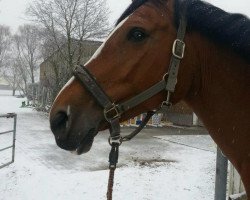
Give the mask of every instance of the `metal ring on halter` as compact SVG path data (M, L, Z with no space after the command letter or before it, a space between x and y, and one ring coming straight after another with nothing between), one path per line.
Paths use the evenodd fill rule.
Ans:
M167 82L167 78L166 77L170 74L168 72L164 74L162 80L165 80L163 81Z
M161 108L165 108L163 107L165 106L169 108L173 105L172 104L171 102L163 101L161 105Z
M115 144L119 144L119 147L122 143L123 139L121 136L116 137L118 138L112 138L111 135L108 139L109 144L112 146L112 144L117 143Z
M161 105L161 108L165 106L170 107L172 106L172 102L171 104L170 99L171 92L169 90L168 92L166 101L163 101Z

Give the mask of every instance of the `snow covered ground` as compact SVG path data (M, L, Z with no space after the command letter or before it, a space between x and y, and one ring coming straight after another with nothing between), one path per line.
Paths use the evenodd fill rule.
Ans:
M21 102L25 99L10 97L11 91L0 91L0 114L4 114L10 112L16 112L18 116L16 148L16 156L15 163L0 170L0 200L78 200L82 199L87 200L104 200L106 192L108 177L108 156L110 148L107 142L108 133L104 131L97 136L90 152L81 156L77 156L58 148L55 144L53 136L49 128L48 117L46 114L34 111L30 108L20 108ZM177 129L165 128L167 129L146 129L136 138L132 142L121 144L118 169L116 169L113 200L187 200L212 200L214 195L215 163L215 147L209 136L203 135L197 136L183 135L173 136L169 135ZM12 128L11 119L4 119L0 118L0 132ZM0 136L0 148L8 145L8 138L10 143L11 133L10 135ZM6 160L6 157L10 157L10 152L0 152L0 163ZM130 129L124 129L125 133ZM189 133L196 130L188 130Z

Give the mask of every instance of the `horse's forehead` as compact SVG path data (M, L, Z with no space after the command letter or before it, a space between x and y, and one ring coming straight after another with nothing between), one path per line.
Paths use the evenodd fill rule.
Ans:
M139 8L133 13L130 15L126 23L127 24L139 23L143 25L143 24L148 25L154 25L158 26L165 25L166 23L166 9L161 9L156 7L156 6L145 4Z

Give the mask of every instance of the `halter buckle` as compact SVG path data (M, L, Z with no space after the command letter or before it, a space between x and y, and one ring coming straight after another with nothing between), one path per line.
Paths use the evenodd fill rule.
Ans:
M109 108L105 108L104 111L104 115L105 119L109 122L113 120L113 119L120 118L121 114L118 109L117 105L113 103L112 105L113 106Z
M184 41L180 40L181 39L176 39L173 44L172 52L173 56L179 59L183 59L184 58L185 46L185 45Z

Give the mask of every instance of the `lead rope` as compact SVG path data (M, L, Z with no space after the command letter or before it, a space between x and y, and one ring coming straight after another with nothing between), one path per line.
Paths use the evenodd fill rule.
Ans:
M111 146L111 151L109 155L109 167L110 171L109 172L109 176L107 192L106 197L107 195L107 200L112 200L113 187L114 181L114 175L116 167L117 161L118 163L119 149L120 143L112 143Z
M114 175L115 169L110 169L109 176L108 186L107 195L107 200L112 200L113 185L114 181Z
M109 143L111 146L111 150L109 156L109 175L107 191L106 196L107 196L107 200L112 200L113 187L114 181L114 175L117 163L118 163L119 151L119 147L123 141L128 141L130 140L138 134L145 126L149 120L155 112L156 111L149 111L146 116L142 122L139 127L138 127L130 134L124 137L121 137L118 133L113 141L110 137L109 142Z

